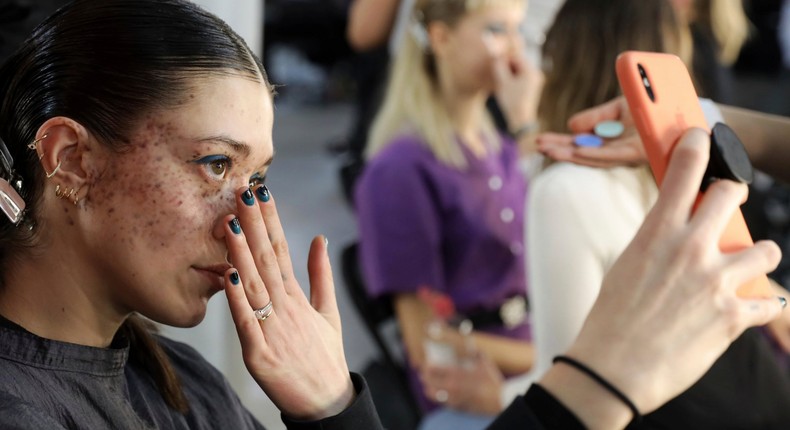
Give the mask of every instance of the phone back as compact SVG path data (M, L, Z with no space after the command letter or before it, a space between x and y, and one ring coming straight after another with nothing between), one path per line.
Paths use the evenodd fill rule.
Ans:
M638 131L643 142L656 182L660 185L664 178L672 150L687 129L695 127L710 131L688 71L680 58L669 54L630 51L621 54L617 59L616 70L620 84ZM741 211L737 210L727 225L718 246L722 252L736 252L754 245ZM739 295L745 297L768 297L772 295L767 277L764 275L741 286L738 290Z
M618 57L616 65L617 74L623 92L627 100L635 123L644 144L652 170L658 184L662 184L672 149L687 128L698 127L710 131L691 79L684 64L677 56L666 54L642 52L625 52ZM646 79L652 92L652 99L645 85Z

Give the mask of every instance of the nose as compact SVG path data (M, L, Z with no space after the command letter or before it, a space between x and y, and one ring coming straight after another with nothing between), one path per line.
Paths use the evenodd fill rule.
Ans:
M212 234L215 239L220 240L224 240L226 231L225 227L229 221L236 217L237 211L237 194L243 190L241 184L229 184L228 191L221 196L216 206L216 212L217 216L212 229Z
M509 53L512 55L517 54L523 52L525 48L525 44L524 37L520 31L508 32L508 43Z
M212 231L212 235L216 240L220 241L224 241L226 234L226 227L230 221L234 219L237 216L233 213L231 213L226 215L219 218L214 224Z

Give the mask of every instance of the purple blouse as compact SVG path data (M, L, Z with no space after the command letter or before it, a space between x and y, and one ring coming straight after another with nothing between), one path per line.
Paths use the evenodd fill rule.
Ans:
M360 230L360 257L367 288L373 296L403 292L415 292L421 285L449 294L460 314L498 308L507 298L526 293L524 246L524 212L526 193L526 182L518 168L518 153L514 142L503 139L500 152L478 159L462 144L469 166L463 171L440 162L418 137L402 135L369 162L356 188L355 201ZM529 341L529 329L523 324L511 331L496 328L487 331Z

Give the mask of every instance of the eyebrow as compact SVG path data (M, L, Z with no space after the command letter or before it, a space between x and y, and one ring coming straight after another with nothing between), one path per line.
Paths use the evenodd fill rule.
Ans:
M221 136L211 136L198 139L198 142L209 142L219 143L229 147L234 151L246 157L250 155L251 151L250 146L245 143L236 140L229 137L219 135Z
M251 149L249 145L226 136L219 135L217 136L210 136L198 139L198 142L205 143L218 143L230 147L233 151L247 158L251 153ZM276 151L273 151L272 155L267 160L262 167L265 168L271 165Z

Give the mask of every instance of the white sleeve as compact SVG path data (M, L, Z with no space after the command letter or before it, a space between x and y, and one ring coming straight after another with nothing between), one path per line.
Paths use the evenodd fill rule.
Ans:
M526 229L528 285L536 360L533 373L537 379L552 365L551 361L553 357L566 351L575 339L598 294L605 271L606 250L595 238L606 238L607 234L600 230L608 228L607 212L612 210L606 203L607 186L594 181L606 173L578 166L555 165L537 177L531 186L526 221Z
M710 99L704 98L698 98L708 125L711 128L718 122L724 123L725 122L722 114L715 102Z
M524 395L529 387L535 380L533 371L524 374L509 378L505 382L502 388L501 395L501 403L503 408L507 408L519 395Z

